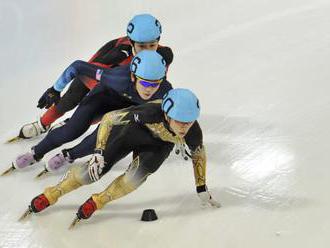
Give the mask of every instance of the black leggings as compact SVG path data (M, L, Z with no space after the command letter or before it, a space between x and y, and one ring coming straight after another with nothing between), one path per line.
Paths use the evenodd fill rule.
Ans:
M55 129L48 133L46 137L32 149L34 149L36 159L40 159L48 152L66 143L74 140L79 137L86 132L94 120L101 117L106 113L110 111L116 110L128 107L132 105L132 103L121 97L117 93L113 91L104 91L103 85L98 85L85 97L77 109L67 123L63 126Z
M66 93L61 97L60 101L56 104L56 108L57 110L60 114L64 114L69 111L73 109L77 106L90 90L85 85L79 78L75 78L70 85L70 86Z
M138 160L138 167L135 172L137 178L142 178L156 171L168 157L174 146L174 143L165 142L152 136L151 132L145 127L138 124L129 124L125 126L114 126L111 132L104 152L105 166L102 172L102 176L106 173L120 160L132 152L134 153L134 160ZM135 165L133 161L130 166L131 167Z

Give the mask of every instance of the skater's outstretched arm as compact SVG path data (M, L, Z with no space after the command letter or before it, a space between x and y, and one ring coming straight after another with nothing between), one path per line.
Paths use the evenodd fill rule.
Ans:
M75 77L80 76L86 76L88 77L99 81L104 68L94 65L84 61L78 60L74 62L68 67L65 70L55 83L53 87L56 91L60 92L64 89L66 85L72 81Z
M206 183L206 155L205 148L203 144L203 140L202 131L197 121L196 121L188 133L185 138L187 144L191 151L191 155L194 171L195 182L196 188L198 195L202 202L202 205L209 205L213 207L221 207L220 203L214 200L208 190Z
M45 108L43 107L49 108L53 103L57 104L61 97L60 93L66 86L68 84L75 78L79 76L85 76L99 81L103 72L105 68L82 61L78 60L74 62L67 68L65 70L52 87L48 88L43 94L38 101L38 108Z

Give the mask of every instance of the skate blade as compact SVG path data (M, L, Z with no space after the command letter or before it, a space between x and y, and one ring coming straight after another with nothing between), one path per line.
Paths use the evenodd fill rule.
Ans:
M50 172L46 169L45 169L39 173L35 178L35 179L39 179L45 176L47 176L45 175L49 173Z
M29 207L18 220L20 222L22 222L23 221L33 213L30 207Z
M71 230L79 223L81 219L77 217L75 217L68 229Z
M12 163L12 166L6 170L0 175L3 176L4 176L9 174L16 169L13 165Z
M22 140L24 139L18 136L17 136L15 137L14 137L10 139L8 139L5 143L5 144L9 144L17 142L21 140Z

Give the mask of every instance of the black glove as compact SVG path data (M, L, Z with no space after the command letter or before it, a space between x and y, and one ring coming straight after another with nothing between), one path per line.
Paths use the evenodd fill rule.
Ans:
M50 107L55 103L56 104L58 103L61 97L60 96L60 92L56 91L52 86L51 88L47 89L45 93L40 97L42 98L39 99L37 107L41 109L44 108L48 109Z

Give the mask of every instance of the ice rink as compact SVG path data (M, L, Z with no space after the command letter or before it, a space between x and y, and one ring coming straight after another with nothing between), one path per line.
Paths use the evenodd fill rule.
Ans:
M330 144L330 68L330 0L204 0L176 1L68 0L46 1L0 0L0 54L1 58L0 107L1 171L6 169L15 157L37 143L41 138L8 145L3 141L17 133L21 125L35 120L44 112L36 108L37 101L43 92L52 85L65 68L76 59L86 60L107 41L125 35L126 25L133 15L148 12L157 17L163 26L162 44L170 46L176 56L167 76L174 86L191 88L199 96L202 109L201 123L208 156L207 184L214 198L221 202L222 209L202 209L195 190L192 164L173 154L157 172L148 179L146 183L133 193L108 205L89 220L81 223L75 230L69 231L68 227L80 205L93 193L101 191L117 176L123 172L129 163L128 158L122 161L98 183L84 187L63 197L56 205L22 223L17 221L32 199L47 186L57 184L62 174L38 180L33 177L43 168L43 161L32 168L0 178L0 248L114 247L173 248L193 247L218 248L325 248L330 247ZM155 208L160 220L148 223L139 221L142 211L147 208ZM44 161L57 153L58 149L46 155Z

